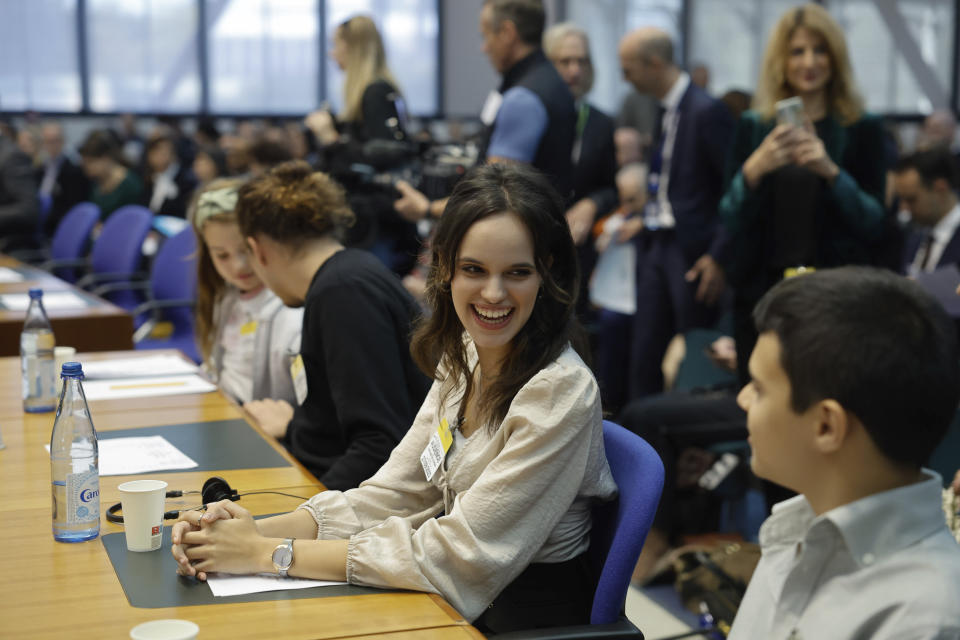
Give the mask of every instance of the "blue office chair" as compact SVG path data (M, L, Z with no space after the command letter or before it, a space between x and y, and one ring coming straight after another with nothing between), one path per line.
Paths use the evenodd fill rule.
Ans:
M593 528L591 535L590 559L599 578L592 607L590 625L538 629L500 634L495 637L505 640L560 640L601 638L643 640L644 636L624 615L624 606L632 574L655 515L663 487L664 467L656 451L639 436L610 421L603 421L605 454L620 493L617 500L597 506L593 511Z
M148 208L137 205L128 205L118 209L112 213L103 225L90 253L88 274L78 281L77 285L83 288L91 289L94 294L103 296L118 306L131 310L142 301L142 296L133 290L120 290L114 291L102 286L109 283L146 281L146 275L138 270L142 260L142 245L151 227L153 214Z
M153 262L150 281L150 299L133 310L134 318L147 317L134 334L135 349L145 349L176 348L198 363L201 359L196 347L193 310L196 298L197 266L196 238L192 227L188 226L161 245ZM164 337L156 337L157 329L165 326Z
M96 204L89 202L82 202L71 208L60 221L52 238L50 249L50 258L40 266L65 281L73 283L77 280L76 268L87 266L86 254L90 243L90 235L100 218L101 212Z

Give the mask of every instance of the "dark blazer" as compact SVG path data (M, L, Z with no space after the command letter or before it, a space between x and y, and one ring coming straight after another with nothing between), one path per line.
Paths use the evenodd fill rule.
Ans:
M51 210L44 222L44 231L48 237L52 236L63 217L72 207L81 202L87 201L90 196L91 185L89 180L81 167L68 156L63 156L56 178L53 189ZM38 171L38 185L42 180L46 169L42 166Z
M960 266L960 227L954 233L944 249L935 267L938 268L951 264L955 264ZM925 234L916 232L909 234L905 242L904 253L903 268L904 272L912 264L923 241Z
M179 169L174 178L174 182L177 188L177 196L169 197L164 200L156 214L185 218L188 206L198 184L197 180L190 167L181 164ZM154 188L152 177L148 177L145 181L145 185L142 202L144 206L150 206Z
M38 212L37 185L30 158L19 149L14 142L0 133L0 251L10 251L18 249L31 249L37 246L37 228Z
M676 224L676 235L687 262L691 264L707 252L722 263L727 244L727 237L720 223L718 205L723 192L724 171L735 124L728 108L691 83L682 97L678 107L679 122L670 161L668 195Z
M598 216L608 214L616 205L618 200L615 179L617 169L614 139L615 124L611 117L588 104L588 114L581 137L579 158L574 169L574 203L588 196L597 204Z

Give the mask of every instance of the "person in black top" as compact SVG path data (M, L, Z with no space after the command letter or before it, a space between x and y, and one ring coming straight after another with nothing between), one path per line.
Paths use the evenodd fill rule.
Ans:
M90 183L79 164L70 154L65 152L63 131L59 122L45 122L41 129L41 142L47 158L38 172L40 195L51 198L51 209L43 222L45 235L51 237L65 214L75 205L88 199L90 192Z
M276 438L329 489L345 490L356 486L380 468L408 429L431 384L413 363L409 350L409 335L419 307L399 283L370 253L343 247L337 233L354 219L340 187L325 174L315 172L302 160L282 164L241 187L235 212L243 235L251 248L253 269L287 306L304 307L301 353L291 355L291 372L301 405L295 409L284 401L247 402L244 407L265 431Z

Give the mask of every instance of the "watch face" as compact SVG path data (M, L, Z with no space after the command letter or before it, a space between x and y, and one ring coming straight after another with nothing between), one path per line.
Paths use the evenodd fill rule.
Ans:
M285 546L281 546L274 550L272 557L273 563L279 567L289 568L292 560L292 550Z

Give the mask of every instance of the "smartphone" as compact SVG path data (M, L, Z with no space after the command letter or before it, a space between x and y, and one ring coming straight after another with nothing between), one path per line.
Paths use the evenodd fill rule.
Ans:
M777 124L787 123L798 127L802 127L804 123L803 114L803 103L800 97L796 96L779 101L775 104Z

